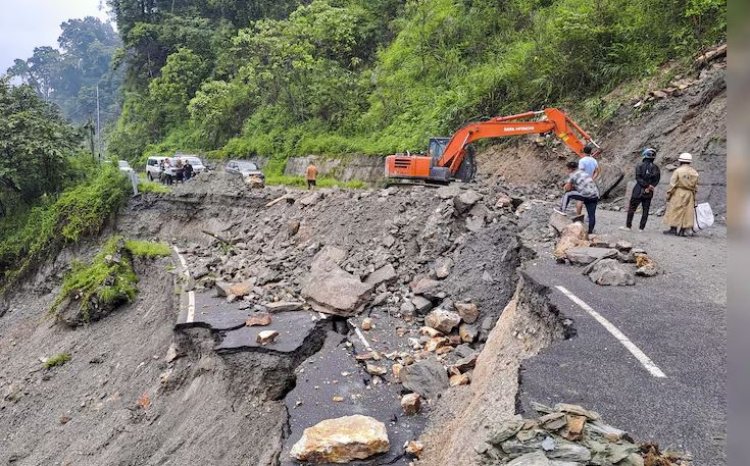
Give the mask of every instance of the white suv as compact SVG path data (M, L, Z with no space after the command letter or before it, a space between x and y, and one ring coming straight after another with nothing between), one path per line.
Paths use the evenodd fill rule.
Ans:
M146 171L147 177L149 181L158 181L160 178L161 171L160 164L161 162L169 157L159 156L153 156L148 158L146 166Z

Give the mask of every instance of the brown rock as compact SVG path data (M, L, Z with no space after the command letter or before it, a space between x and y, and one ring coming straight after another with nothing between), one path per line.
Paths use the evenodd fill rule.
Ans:
M583 430L587 420L585 416L571 415L566 415L566 428L562 434L564 438L571 441L575 441L580 439L582 435Z
M291 448L290 455L298 461L312 463L345 463L360 459L366 459L372 456L389 451L390 447L386 426L382 423L373 418L360 415L325 420L312 427L305 429L301 439Z
M562 230L561 237L556 246L554 253L555 258L559 261L565 259L568 250L582 245L586 241L587 237L586 229L581 222L576 222L568 225Z
M394 378L398 379L400 374L400 372L403 368L403 365L401 364L395 363L397 364L393 364L391 368Z
M424 347L426 351L433 352L450 344L449 338L443 337L435 337L437 338L432 338L428 341Z
M459 328L459 335L461 339L464 343L471 343L475 341L478 336L479 332L475 325L466 324L462 324Z
M479 316L479 311L477 305L472 303L456 303L455 307L458 313L463 321L469 324L476 322Z
M436 294L439 283L438 281L425 277L423 277L412 283L411 287L414 294L419 295L432 296Z
M424 326L419 329L419 334L425 336L432 338L443 336L443 333L431 327Z
M425 324L428 326L447 334L460 324L461 318L459 314L454 312L441 309L435 309L425 316Z
M387 370L384 368L380 366L368 363L366 366L366 371L371 375L382 376L386 374Z
M234 284L229 287L229 293L239 298L249 295L252 291L255 285L256 280L252 279L253 280L247 280L243 282Z
M424 449L422 442L416 441L408 441L405 447L405 452L409 454L413 455L419 458Z
M421 407L421 398L419 394L415 393L409 393L411 394L404 395L401 400L401 406L404 411L405 415L412 415L416 414L420 411Z
M272 319L270 314L266 313L258 313L253 315L252 315L246 320L245 325L249 327L258 326L267 326L272 323Z
M373 323L371 318L364 318L361 324L361 329L365 331L370 331L373 327Z
M508 207L512 207L513 203L512 199L509 195L502 193L500 193L497 200L495 204L495 208L500 209L506 208Z
M462 385L466 385L470 384L471 380L470 372L458 375L452 375L449 380L450 387Z
M279 335L279 332L274 330L268 330L266 331L262 331L257 335L256 342L259 344L264 346L268 344L272 344Z
M435 262L435 266L434 268L437 278L442 279L448 277L450 274L454 263L452 259L447 257L439 257Z

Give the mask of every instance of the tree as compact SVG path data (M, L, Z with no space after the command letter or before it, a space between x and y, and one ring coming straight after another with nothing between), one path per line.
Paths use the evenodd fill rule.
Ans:
M76 130L64 121L55 106L41 99L29 85L11 86L6 78L0 81L0 204L6 204L8 200L18 200L29 204L41 195L58 193L64 185L68 157L80 143L80 136Z

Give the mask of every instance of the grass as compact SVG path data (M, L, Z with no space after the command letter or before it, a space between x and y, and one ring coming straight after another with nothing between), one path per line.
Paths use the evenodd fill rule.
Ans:
M68 353L60 353L51 357L44 363L44 367L48 369L55 367L64 365L71 360L71 355Z
M350 189L363 189L367 187L367 183L361 180L340 181L329 177L322 177L317 180L317 187L322 188L329 188L336 187ZM307 187L307 183L304 177L300 176L274 175L268 175L265 180L267 185L281 185L297 187Z
M74 263L72 269L64 278L61 291L52 306L51 312L56 312L63 301L69 298L76 298L80 303L84 320L88 320L92 297L101 304L108 305L115 305L126 302L132 302L137 292L137 278L121 237L112 237L105 244L90 264Z
M140 193L170 193L171 189L167 186L163 184L146 180L144 182L143 180L138 184L138 189Z
M130 251L134 257L151 258L167 257L171 255L171 249L166 243L146 241L136 240L127 240L125 243L125 248Z

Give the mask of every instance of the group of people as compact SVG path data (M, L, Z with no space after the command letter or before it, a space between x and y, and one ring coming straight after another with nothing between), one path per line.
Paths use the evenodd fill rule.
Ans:
M565 192L562 198L559 213L565 215L571 201L577 200L575 221L583 220L582 210L586 208L589 234L593 233L596 225L596 209L601 196L597 182L601 172L598 159L601 155L601 148L589 143L584 149L584 156L577 161L571 161L566 164L568 175L563 188ZM667 203L665 222L668 228L664 233L672 235L685 236L693 229L695 218L694 208L696 204L696 198L699 174L692 166L693 158L690 153L682 153L678 159L679 167L675 170L670 180L670 186L666 194ZM641 152L642 160L635 168L635 184L632 190L627 212L626 223L621 229L630 231L638 206L642 209L639 225L639 231L643 231L646 227L655 190L661 179L661 171L654 161L658 152L652 148L646 148Z
M194 169L189 160L175 159L174 166L168 157L160 161L160 180L167 185L171 185L175 182L183 182L191 179L194 174Z

